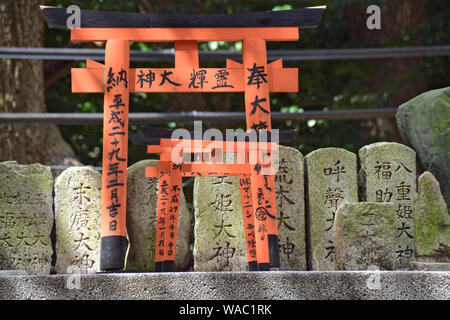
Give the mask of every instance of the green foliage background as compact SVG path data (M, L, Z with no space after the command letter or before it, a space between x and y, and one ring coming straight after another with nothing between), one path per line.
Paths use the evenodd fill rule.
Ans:
M294 94L271 94L271 111L300 112L307 108L335 110L392 107L390 100L400 84L386 79L377 92L364 93L364 81L378 71L379 65L374 64L372 60L340 60L326 61L285 62L286 67L298 67L300 71L299 92ZM268 43L268 49L315 49L354 48L363 47L362 43L356 43L349 40L348 31L351 27L364 28L366 26L349 26L344 12L347 7L356 4L382 4L377 0L357 0L269 1L265 0L253 1L236 0L178 1L160 1L148 0L163 13L231 13L298 8L326 4L327 8L318 28L301 30L299 42L282 42ZM341 121L311 120L299 123L288 120L282 123L275 123L274 127L285 129L297 128L298 132L292 144L304 154L321 147L340 147L355 152L362 146L379 140L379 131L374 121ZM423 45L442 45L450 43L450 7L447 0L428 1L425 20L409 34L384 46L404 46L413 45L419 39ZM99 94L72 94L70 84L70 73L49 86L46 92L46 104L49 112L102 112L103 96ZM61 130L65 139L69 141L80 160L87 165L101 166L102 127L97 125L86 125L82 126L62 126ZM428 57L419 73L425 78L428 90L449 85L450 57ZM66 7L74 3L84 9L138 12L139 1L86 0L53 1L55 6ZM177 112L168 108L169 98L167 94L141 94L132 94L130 101L130 112ZM45 46L50 47L65 47L74 46L69 39L69 32L60 30L51 30L47 28L45 32ZM200 50L240 50L240 43L212 42L199 44ZM142 146L129 145L129 164L149 157ZM170 48L171 44L132 43L132 49L151 50ZM243 95L236 94L233 98L233 107L230 111L244 111ZM143 67L169 66L168 64L138 63ZM225 62L220 63L202 63L204 67L223 66ZM160 126L175 128L184 125L171 122ZM139 126L134 125L129 128L133 132L139 131ZM234 127L244 128L244 121ZM78 62L79 67L84 67L84 62Z

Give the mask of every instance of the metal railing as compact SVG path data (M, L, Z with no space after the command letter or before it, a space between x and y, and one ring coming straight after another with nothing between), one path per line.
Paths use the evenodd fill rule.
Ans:
M190 112L164 113L129 113L129 120L130 124L157 124L170 122L185 123L189 123L198 120L210 122L245 122L245 112L204 112L192 111ZM83 124L98 125L103 124L103 113L0 113L0 124L41 124L64 125L79 125ZM272 121L284 121L288 120L297 121L302 121L314 119L335 120L358 120L378 118L395 118L397 108L381 108L377 109L361 109L318 111L309 111L290 113L272 111L271 114Z
M365 59L396 58L403 58L441 56L450 55L450 45L443 45L441 46L392 47L378 48L329 49L282 50L268 50L267 54L269 60L280 59L291 61L330 60ZM68 48L34 48L12 47L0 47L0 58L21 59L64 60L83 60L88 59L104 61L104 49ZM174 49L167 49L163 50L151 51L130 50L130 60L134 61L161 62L174 61ZM201 61L221 61L227 58L240 60L242 56L241 51L229 50L218 50L214 51L199 51L199 57Z

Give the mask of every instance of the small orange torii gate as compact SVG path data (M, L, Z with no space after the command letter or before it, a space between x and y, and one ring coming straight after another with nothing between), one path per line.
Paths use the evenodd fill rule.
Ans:
M281 59L268 64L266 41L298 41L298 27L316 27L325 7L317 7L283 11L227 15L181 15L137 14L81 10L81 28L71 29L71 40L80 42L105 41L105 65L88 59L85 68L72 68L72 93L104 93L101 229L101 270L123 270L128 245L126 237L126 204L129 94L135 92L164 92L168 93L187 92L244 92L247 130L271 132L270 103L269 92L298 92L298 70L294 68L283 68ZM261 159L257 157L256 164L184 164L175 162L170 157L177 141L161 139L159 146L149 146L149 152L162 154L157 167L147 170L148 176L159 176L158 215L165 208L172 211L176 222L178 215L178 206L170 206L162 189L171 187L166 197L179 198L182 176L207 174L216 172L222 175L239 175L241 183L241 196L250 209L244 210L249 223L253 222L255 233L260 232L261 236L255 236L256 250L256 260L249 255L250 269L266 270L280 266L274 172L261 174ZM155 42L174 42L175 54L175 68L130 68L130 41ZM207 41L242 41L242 63L227 60L225 68L203 68L199 66L198 43ZM176 237L162 251L156 250L157 271L172 271L175 257ZM44 7L42 11L50 27L64 28L68 17L65 9ZM248 142L245 146L250 153L261 150L259 142L252 146ZM159 226L158 241L164 241L169 233L160 234L163 226ZM193 147L180 152L200 151ZM202 149L212 141L203 141ZM174 222L172 231L176 234L176 226ZM239 143L234 144L236 151ZM276 149L276 144L269 149Z
M159 177L158 209L155 264L155 271L172 271L174 266L177 235L180 185L182 177L203 176L239 176L240 187L248 262L250 271L261 270L264 266L258 264L262 256L269 260L269 239L265 225L272 221L266 219L271 217L266 208L271 208L271 203L262 205L257 201L259 209L254 217L254 202L252 197L251 182L252 174L260 174L264 170L265 183L264 187L270 189L267 178L275 176L277 165L273 158L277 158L278 144L274 142L217 141L191 140L181 140L161 138L159 145L148 145L147 153L160 153L160 159L155 167L148 167L146 171L146 177ZM224 154L235 155L236 163L223 163ZM280 256L274 256L271 261L275 265ZM199 160L190 161L193 155L201 156ZM255 233L259 231L262 235L256 238ZM189 161L183 161L187 154ZM258 165L262 166L258 170L254 167ZM263 200L259 196L255 199ZM258 225L257 221L262 221Z

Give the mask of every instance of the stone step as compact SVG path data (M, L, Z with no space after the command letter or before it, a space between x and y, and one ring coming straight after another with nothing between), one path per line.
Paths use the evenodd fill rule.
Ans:
M411 300L450 299L450 272L402 271L280 271L278 272L190 272L168 273L127 273L75 275L21 276L0 276L0 299L69 299L92 300L105 299L122 300L126 299L191 300L211 299L216 300L275 300L334 299L355 300L359 299L390 300Z

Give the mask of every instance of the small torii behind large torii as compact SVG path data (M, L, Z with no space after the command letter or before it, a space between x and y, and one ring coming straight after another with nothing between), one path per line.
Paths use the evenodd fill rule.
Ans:
M71 41L106 41L104 65L88 59L85 68L72 68L72 92L104 92L101 228L101 248L100 269L104 271L123 270L128 246L126 235L126 206L129 92L244 92L247 130L254 130L259 133L272 131L269 92L298 92L298 70L294 68L283 68L281 60L267 63L266 41L298 41L298 27L308 28L317 27L325 7L315 7L302 9L239 14L195 15L121 13L81 10L81 28L71 29ZM161 138L158 144L148 147L148 153L159 153L160 157L156 169L147 169L147 176L159 176L158 207L158 219L166 223L157 225L156 262L155 267L156 271L172 271L175 259L176 237L181 177L188 175L239 175L243 205L245 223L253 230L246 230L247 253L249 262L249 269L263 271L280 266L274 171L274 162L266 159L272 157L277 148L277 141L261 142L176 140ZM129 68L130 41L157 42L174 42L175 52L175 68ZM225 68L199 68L198 43L206 41L242 41L243 63L227 60ZM204 153L205 149L214 152L237 152L244 149L245 163L187 163L173 161L173 150L178 151L181 156L185 153ZM50 28L66 28L69 15L64 8L42 7L42 11Z

